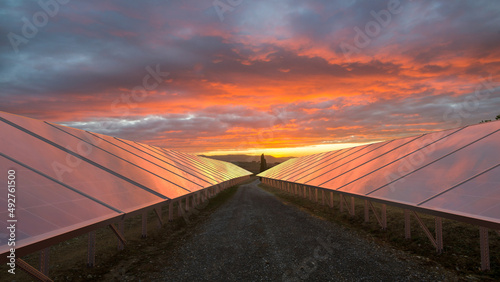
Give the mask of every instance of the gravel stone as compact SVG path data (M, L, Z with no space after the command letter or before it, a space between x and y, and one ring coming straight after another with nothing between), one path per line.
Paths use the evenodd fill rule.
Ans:
M194 235L180 246L157 281L338 281L425 281L456 280L452 273L426 265L424 261L403 252L380 246L339 225L316 218L294 207L283 203L273 195L256 186L261 182L257 180L252 183L240 186L234 196L225 203L202 224Z

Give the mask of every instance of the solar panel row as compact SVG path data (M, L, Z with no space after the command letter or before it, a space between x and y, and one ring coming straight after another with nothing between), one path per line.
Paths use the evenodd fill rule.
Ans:
M118 220L129 214L218 185L244 179L252 174L232 164L166 149L130 141L0 112L0 183L7 185L8 170L15 170L16 186L15 198L16 240L16 250L27 246L100 223ZM0 194L0 253L2 257L9 251L7 228L9 221L7 191Z
M265 180L276 180L288 183L294 183L374 200L427 211L454 218L463 218L494 229L500 229L500 121L497 121L416 136L376 143L297 158L289 160L258 175Z

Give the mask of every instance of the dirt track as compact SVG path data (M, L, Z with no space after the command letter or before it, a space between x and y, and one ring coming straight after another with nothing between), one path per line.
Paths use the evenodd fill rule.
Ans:
M196 233L180 247L165 269L160 280L167 281L337 281L388 281L443 280L454 279L442 271L423 265L408 255L381 247L358 236L354 233L342 227L311 216L292 206L285 205L273 195L257 187L260 181L255 181L239 188L235 195L216 211L198 228Z

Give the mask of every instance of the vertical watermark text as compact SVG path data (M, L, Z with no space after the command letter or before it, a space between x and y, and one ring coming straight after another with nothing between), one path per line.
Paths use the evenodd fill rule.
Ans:
M8 216L7 223L8 237L8 241L7 245L12 248L10 248L7 256L8 261L7 265L9 266L8 272L15 275L16 259L15 253L16 235L16 226L17 222L16 213L16 195L15 197L16 189L16 171L12 169L7 172L7 206Z

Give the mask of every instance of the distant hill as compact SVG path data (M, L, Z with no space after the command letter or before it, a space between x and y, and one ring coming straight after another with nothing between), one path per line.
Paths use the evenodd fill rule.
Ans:
M234 154L236 155L220 155L212 156L200 155L200 156L229 162L233 163L250 162L260 162L260 155L256 156L246 155L240 155ZM268 164L281 163L290 159L295 158L293 157L274 157L269 155L265 155L266 161Z

